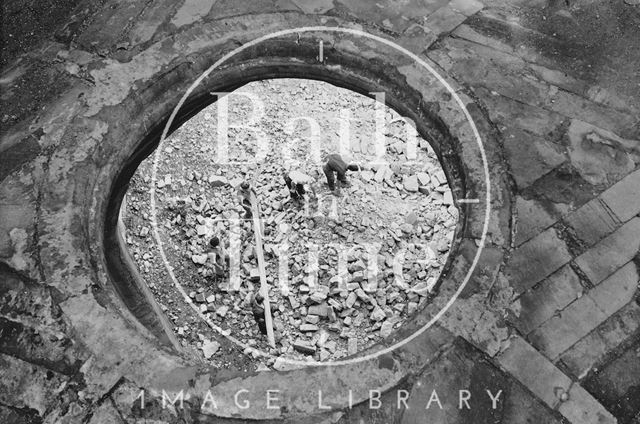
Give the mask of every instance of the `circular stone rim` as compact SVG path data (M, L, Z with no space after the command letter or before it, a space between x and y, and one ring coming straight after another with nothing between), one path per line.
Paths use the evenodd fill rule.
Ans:
M188 88L173 110L164 127L154 155L150 194L151 200L151 222L154 238L159 250L162 261L174 285L194 312L210 327L237 345L255 352L264 357L278 358L289 364L305 366L336 366L354 364L370 360L391 352L400 347L410 342L428 329L440 319L452 305L466 286L478 262L484 247L488 231L491 207L491 185L487 159L482 140L473 119L458 95L444 78L440 75L425 61L409 50L385 38L363 31L351 28L319 26L308 26L283 30L264 35L248 42L234 49L219 59L202 73ZM408 56L424 68L439 81L452 96L462 111L471 128L480 149L486 186L485 203L485 217L480 241L471 265L462 282L448 301L429 321L411 334L403 339L391 345L368 354L343 360L323 362L314 360L310 361L304 361L280 357L261 351L238 340L216 325L196 308L192 301L173 273L173 268L168 262L159 233L156 217L156 208L155 197L157 173L157 168L163 145L173 121L184 103L188 98L193 90L212 72L230 58L248 48L270 39L280 36L304 32L323 32L321 31L344 33L361 36L380 42L395 49Z

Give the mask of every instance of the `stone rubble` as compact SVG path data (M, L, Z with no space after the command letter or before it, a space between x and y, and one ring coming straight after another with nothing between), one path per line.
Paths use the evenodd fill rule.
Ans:
M404 144L395 137L387 136L396 153L386 155L387 165L368 165L361 154L354 153L354 159L362 161L364 171L348 174L352 186L342 188L339 198L330 194L320 170L308 167L318 198L315 212L306 216L304 206L294 205L282 180L282 167L275 155L269 155L261 165L231 167L204 165L187 164L178 153L170 158L177 168L170 176L168 163L160 166L156 193L160 207L158 226L167 249L171 250L175 271L182 283L190 288L189 298L203 315L247 345L285 357L330 360L349 355L391 335L420 306L432 289L444 264L458 216L446 178L431 148L419 149L417 161L407 161ZM150 182L148 178L134 178L127 202L128 214L139 218L140 226L127 228L127 243L143 275L152 276L147 281L177 329L177 333L188 344L193 337L184 320L179 300L170 298L157 280L163 280L153 268L157 266L148 252L153 241L146 202ZM243 212L235 193L244 173L252 176L261 207L267 279L274 323L279 339L276 349L270 349L251 315L250 296L260 285L251 220L239 220ZM239 262L240 290L229 290L221 280L214 278L207 254L209 237L220 234L233 263ZM280 254L288 254L288 285L280 285ZM216 354L219 346L207 341L200 348L207 359ZM377 251L367 252L367 243L376 245ZM199 137L192 137L189 142L198 146ZM404 261L398 260L400 251L404 251ZM176 136L170 143L181 144Z

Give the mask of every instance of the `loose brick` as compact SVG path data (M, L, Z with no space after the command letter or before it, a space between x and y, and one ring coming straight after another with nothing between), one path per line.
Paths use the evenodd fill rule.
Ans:
M610 316L631 301L637 288L638 276L634 263L629 263L584 296L575 301L557 315L547 321L532 333L530 337L532 344L540 349L551 359L556 358L596 328Z
M557 311L562 309L582 295L583 288L578 277L568 264L566 265L545 280L537 287L525 293L520 297L521 313L516 323L517 327L525 334L529 333L554 315Z
M602 240L591 249L580 256L575 260L576 264L580 267L593 284L597 284L633 258L638 252L640 248L640 218L635 218L625 224L613 233Z
M572 383L571 379L562 372L532 346L523 339L519 337L515 337L510 340L510 346L496 358L503 368L511 374L539 398L552 408L556 406L559 400L556 395L556 389L559 388L568 391Z
M575 232L579 239L583 241L589 247L593 245L617 229L621 224L617 217L613 216L599 198L596 198L582 206L567 217L565 221Z
M640 170L631 173L601 194L602 200L621 221L625 222L629 220L640 213Z
M577 343L562 355L560 359L572 373L580 379L586 376L591 369L601 363L604 358L615 349L640 333L640 307L634 300L625 306L617 313L612 316L603 323L594 331L589 334Z
M568 251L566 244L557 235L554 229L550 228L522 245L516 250L510 259L507 266L506 273L509 278L511 285L517 294L522 293L554 272L571 260L571 256Z

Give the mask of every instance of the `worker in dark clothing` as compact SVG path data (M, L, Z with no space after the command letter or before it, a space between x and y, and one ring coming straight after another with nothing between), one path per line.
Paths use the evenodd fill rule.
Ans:
M207 254L208 261L213 272L215 276L223 276L228 268L229 268L230 258L223 245L221 245L219 238L215 235L210 241L210 246L211 250Z
M288 172L284 172L283 175L286 185L289 190L290 196L294 201L298 202L302 200L306 191L304 187L304 184L300 183L294 183Z
M240 198L241 204L245 212L244 218L247 219L253 218L252 217L251 196L252 190L249 183L245 181L240 186L238 189L238 194Z
M265 335L267 334L267 330L265 317L265 313L263 304L264 298L259 291L254 294L252 299L251 306L254 318L259 328L261 333Z
M338 181L344 186L350 186L346 176L346 171L359 171L360 169L359 165L353 163L349 164L346 163L339 154L331 154L327 157L327 161L323 168L324 173L327 179L327 182L331 191L335 191L336 188L335 183L335 174L337 174Z

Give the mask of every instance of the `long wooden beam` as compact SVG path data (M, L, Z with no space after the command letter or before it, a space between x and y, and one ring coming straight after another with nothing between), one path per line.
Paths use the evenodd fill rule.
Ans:
M260 290L263 296L263 304L268 341L271 347L275 348L275 341L270 304L268 293L269 289L266 277L266 268L264 259L262 239L262 232L260 222L260 218L258 202L255 194L252 189L250 196L251 207L252 211L254 232L255 238L256 254L258 262L258 267L260 275Z

